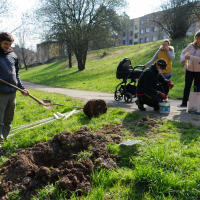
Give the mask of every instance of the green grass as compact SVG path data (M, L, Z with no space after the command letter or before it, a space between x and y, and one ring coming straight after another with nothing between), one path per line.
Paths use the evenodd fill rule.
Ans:
M123 58L128 57L132 61L132 66L143 65L150 61L162 43L162 40L154 42L148 43L135 45L123 46L106 49L102 49L88 52L86 65L86 69L82 71L78 71L77 64L75 57L74 56L73 63L73 68L69 69L68 64L68 59L66 58L51 64L47 64L25 70L20 70L20 75L21 79L40 84L49 85L64 88L84 90L93 91L98 91L105 92L114 93L116 85L121 81L116 78L116 69L119 63ZM180 62L180 53L187 45L193 41L193 34L191 36L174 40L170 43L175 49L175 54L176 58L173 62L173 75L171 79L175 84L174 88L170 90L169 97L174 98L182 97L183 93L184 85L184 77L185 75L182 71L182 65ZM107 52L106 56L102 57L104 51Z
M39 141L48 141L56 134L68 129L72 133L77 130L82 126L89 126L93 131L101 129L103 125L110 124L118 124L122 122L130 123L128 128L123 130L126 134L122 139L143 140L143 142L136 145L132 148L120 148L118 144L108 145L109 152L123 157L119 161L119 167L115 170L106 170L104 169L93 171L92 176L92 189L90 193L81 197L82 200L112 199L121 200L130 200L134 199L143 200L161 200L165 199L170 200L192 200L200 198L200 139L199 135L200 131L200 127L195 127L189 123L182 123L174 121L166 120L155 129L147 129L146 125L140 127L132 125L131 123L143 117L137 112L130 113L119 108L109 108L107 114L100 115L99 117L90 119L81 112L72 116L66 120L57 120L51 123L40 126L34 129L24 129L15 133L8 142L4 142L3 147L6 151L11 153L18 148L23 148L31 146L35 144ZM41 99L50 99L54 102L67 105L64 107L56 106L56 110L47 110L28 97L24 97L18 91L17 96L17 105L15 117L13 124L12 130L20 125L43 119L51 116L57 111L61 113L73 110L73 106L81 106L85 105L81 101L75 100L64 95L36 91L32 90L31 94ZM44 200L48 195L53 200L65 199L65 191L59 192L56 186L49 184L42 189L37 191L37 194L32 198L35 200L39 199ZM13 191L10 198L14 200L20 199L20 191ZM88 152L79 152L79 159L88 157ZM8 158L0 156L0 167L4 164ZM77 199L75 191L70 199Z

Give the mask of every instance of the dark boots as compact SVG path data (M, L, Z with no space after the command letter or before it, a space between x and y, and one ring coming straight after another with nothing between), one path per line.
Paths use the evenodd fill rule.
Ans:
M142 104L139 100L138 98L136 101L137 102L135 102L139 109L139 110L144 111L146 111L146 108L144 108L144 104Z

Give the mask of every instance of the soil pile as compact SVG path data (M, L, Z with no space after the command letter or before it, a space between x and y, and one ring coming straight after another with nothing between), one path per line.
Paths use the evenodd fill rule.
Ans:
M94 133L90 133L90 129L87 127L83 127L73 134L67 131L57 134L48 142L40 142L30 148L26 148L18 152L18 154L11 157L4 166L0 168L2 182L0 184L0 197L4 197L4 199L8 199L8 193L16 189L20 189L23 199L31 199L32 194L35 194L35 190L41 188L49 183L57 183L59 188L63 190L72 191L80 190L80 194L91 190L91 177L90 175L92 171L98 164L108 168L115 168L117 163L113 162L119 158L115 155L109 154L106 148L106 144L113 142L120 143L120 134L123 135L123 133L120 126L106 126L101 131ZM83 157L80 157L80 152L82 152ZM105 136L110 135L109 140ZM115 137L111 137L114 132ZM89 152L88 157L85 152ZM69 192L68 197L71 195Z

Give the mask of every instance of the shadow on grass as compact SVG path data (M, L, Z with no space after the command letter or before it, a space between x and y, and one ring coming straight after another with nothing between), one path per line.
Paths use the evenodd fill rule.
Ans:
M87 125L91 123L91 120L92 118L85 116L87 115L82 115L82 117L80 117L77 121L82 125Z
M66 75L72 75L77 73L80 72L79 70L68 74Z

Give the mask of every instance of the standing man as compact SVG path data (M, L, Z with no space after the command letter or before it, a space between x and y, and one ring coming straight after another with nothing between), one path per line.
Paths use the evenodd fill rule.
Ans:
M169 86L171 89L174 85L172 81L170 80L165 79L161 73L162 73L162 71L167 69L167 63L164 59L160 59L153 65L152 65L146 70L142 73L139 79L137 87L137 94L138 100L137 98L136 103L138 107L141 111L145 111L144 104L148 105L155 108L154 109L155 111L159 111L159 102L163 102L162 101L167 99L167 95L169 91ZM159 84L157 83L160 82Z
M13 36L9 33L5 32L1 32L0 35L0 79L1 79L14 85L22 89L23 89L22 95L28 96L29 92L23 87L18 73L19 69L18 64L18 59L15 53L12 51L11 46L14 41L14 40ZM16 89L15 89L0 82L0 148L4 140L7 141L7 137L9 133L11 126L12 121L13 121L16 104Z

